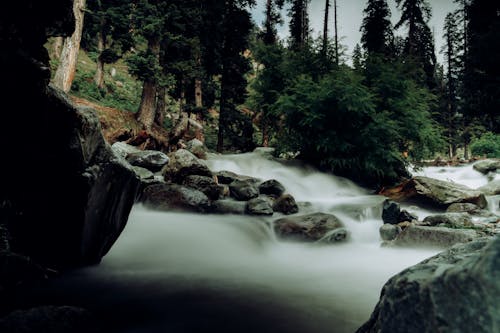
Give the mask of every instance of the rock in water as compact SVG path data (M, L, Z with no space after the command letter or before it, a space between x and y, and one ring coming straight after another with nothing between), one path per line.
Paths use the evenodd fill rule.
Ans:
M256 198L259 194L257 189L251 181L236 180L229 184L230 195L237 200L242 201L247 201L251 199Z
M165 165L170 161L167 155L159 151L149 150L144 151L136 152L128 154L126 158L131 165L145 168L154 172L160 171L164 165Z
M196 156L197 157L201 159L207 159L207 155L208 149L200 140L196 139L193 139L188 142L187 141L186 149Z
M183 185L200 191L204 193L211 200L217 200L221 193L219 186L212 177L203 176L195 175L191 175L186 177L183 181Z
M471 189L463 185L420 176L412 179L394 189L386 190L383 194L388 196L398 201L407 201L409 200L416 201L421 204L428 204L440 209L445 208L454 203L471 203L475 204L481 208L485 208L488 205L484 195L479 191Z
M474 227L471 216L466 213L446 213L442 214L438 214L425 217L422 223L432 226L434 226L442 224L448 227L453 228L467 228Z
M486 195L499 195L500 193L500 179L496 180L494 180L483 186L477 189Z
M170 159L169 161L162 170L163 175L164 173L165 180L170 180L177 183L181 183L184 179L186 177L190 175L198 175L203 176L212 177L212 173L207 166L204 161L198 159L197 157L187 150L183 149L180 149L170 155Z
M397 203L391 200L388 199L383 202L383 204L382 219L384 223L391 224L396 224L400 222L399 220L400 210L400 205Z
M445 227L434 227L410 225L400 233L398 235L390 245L409 247L428 247L447 248L459 243L465 243L477 239L479 236L475 230L469 229L456 229Z
M299 209L298 205L295 200L293 196L289 194L285 194L276 199L276 200L273 205L273 209L275 212L279 212L284 214L287 215L298 213Z
M271 195L278 197L282 195L285 191L285 189L283 185L279 182L276 180L273 179L266 181L259 185L258 189L259 189L260 194Z
M237 214L241 215L245 214L246 210L247 203L248 202L225 199L223 200L218 200L213 203L213 211L214 213L223 214Z
M325 240L329 242L334 242L343 241L348 238L348 234L345 229L343 223L334 215L322 213L315 213L306 215L281 218L274 222L274 229L277 235L283 238L304 241L316 241Z
M456 333L460 332L489 333L500 331L500 238L489 241L482 239L471 243L458 245L421 263L407 269L390 279L383 288L380 299L368 322L358 329L357 333L418 333L427 332Z
M500 159L486 159L488 160L483 160L476 163L473 166L474 169L484 174L488 174L490 172L495 172L500 169Z
M115 153L116 153L120 156L126 159L129 154L142 152L141 151L141 150L135 146L130 145L124 142L115 142L111 147Z
M208 212L211 208L210 202L208 198L203 192L176 184L154 184L145 188L142 195L142 200L146 206L154 209L170 211L175 210L199 212Z
M379 232L382 240L385 241L389 241L393 240L400 234L402 230L400 226L387 223L385 223L380 227Z
M259 196L248 201L247 204L246 208L246 212L251 215L273 215L273 211L270 199L264 196Z

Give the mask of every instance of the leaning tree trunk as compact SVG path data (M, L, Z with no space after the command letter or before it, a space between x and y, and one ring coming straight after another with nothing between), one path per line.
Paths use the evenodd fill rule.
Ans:
M155 78L151 78L144 81L143 86L141 101L137 115L137 119L143 126L145 130L150 131L155 120L156 108L157 82ZM159 39L156 39L148 41L148 47L152 52L159 62L160 44Z
M75 74L80 43L82 34L85 4L86 0L74 0L73 5L73 10L75 18L75 29L71 37L64 38L63 46L60 58L60 62L55 74L53 81L54 85L64 91L69 92Z
M58 60L60 59L63 43L63 37L56 37L54 38L53 47L53 58Z
M97 58L96 68L96 72L94 76L94 81L98 88L103 89L104 87L104 62L102 59L102 52L104 51L105 47L105 41L103 31L102 33L102 30L98 32L97 47L99 55Z

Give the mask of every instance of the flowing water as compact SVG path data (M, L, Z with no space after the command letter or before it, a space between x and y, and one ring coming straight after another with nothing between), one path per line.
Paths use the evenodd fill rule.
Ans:
M134 207L123 235L99 266L78 270L42 288L40 299L49 295L55 303L80 305L91 309L102 320L107 332L294 332L298 333L353 332L368 318L378 299L382 285L394 274L436 253L436 249L393 249L380 247L379 232L382 197L373 195L348 180L297 166L285 166L256 153L210 158L209 163L212 170L227 170L264 179L278 179L301 204L302 213L321 211L337 215L351 232L351 239L346 244L325 246L277 241L267 223L274 218L240 216L201 215L185 213L151 211L139 205ZM451 178L454 169L434 173ZM482 178L479 174L474 174L470 180ZM468 181L469 177L459 176Z

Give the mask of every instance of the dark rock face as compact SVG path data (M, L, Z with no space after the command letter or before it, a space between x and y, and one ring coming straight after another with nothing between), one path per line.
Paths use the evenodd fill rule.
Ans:
M279 219L274 222L274 230L278 236L294 240L307 241L314 241L335 242L347 240L348 233L343 224L338 218L331 214L319 213L308 214L308 215L288 217Z
M440 332L444 333L461 332L483 333L498 332L500 328L500 237L489 241L482 239L471 243L458 245L421 263L407 269L390 279L383 288L380 299L368 322L358 329L357 333L405 333Z
M217 200L221 193L221 191L218 185L212 177L193 175L191 175L186 177L183 181L183 185L198 190L202 192L211 200Z
M144 150L146 151L135 152L128 154L126 158L131 165L140 167L145 168L154 172L160 171L163 166L169 162L169 159L167 155L159 151L149 150Z
M400 222L399 220L400 210L400 205L392 200L386 199L383 204L382 219L384 223L391 224L396 224Z
M2 80L6 83L0 91L3 112L0 128L0 139L3 156L9 156L9 161L4 161L0 167L0 202L9 204L3 205L0 214L12 237L11 250L31 257L39 263L59 267L95 263L107 252L124 227L134 200L139 182L132 170L106 145L100 131L98 119L90 110L76 110L63 94L48 86L50 74L47 52L43 46L48 35L70 35L73 29L72 0L54 0L49 7L46 2L26 0L5 3L0 12L0 65L2 69Z
M207 166L204 161L198 159L197 157L187 150L183 149L180 149L175 152L169 155L170 159L168 163L163 167L162 172L166 180L170 180L176 183L182 183L185 177L192 175L198 175L203 176L212 177L212 173Z
M0 320L0 331L4 333L38 333L42 332L55 333L64 333L68 332L83 333L96 333L101 331L94 318L87 310L79 308L67 306L46 306L23 310L14 311Z
M272 204L270 198L268 198L264 196L259 196L248 201L247 204L246 208L246 212L251 215L273 215L273 211Z
M257 188L249 181L240 180L236 180L229 184L230 195L235 199L241 201L247 201L251 199L256 198L259 194Z
M251 177L243 175L240 175L230 171L219 171L215 173L215 175L218 179L218 183L223 184L229 184L233 182L234 181L245 181L250 183L254 185L258 183L259 181L258 179Z
M211 209L211 205L207 196L201 191L176 184L154 184L156 185L151 185L145 188L142 194L142 199L145 205L151 208L168 211L175 210L201 212L206 212Z
M285 194L276 199L276 200L273 205L273 209L275 212L279 212L284 214L287 215L298 213L299 209L298 205L295 200L294 197L289 194Z
M278 197L282 195L285 191L285 189L283 185L279 182L276 180L272 179L267 181L266 181L259 185L258 189L259 189L260 194L268 195L272 195Z

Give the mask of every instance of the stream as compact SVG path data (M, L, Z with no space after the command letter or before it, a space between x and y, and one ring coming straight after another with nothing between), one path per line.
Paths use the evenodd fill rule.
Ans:
M276 179L300 202L301 214L318 211L335 214L351 233L350 241L339 245L324 245L283 242L276 239L268 223L281 215L276 215L269 218L227 215L204 215L187 213L151 211L138 204L134 207L125 230L110 252L98 266L77 270L53 281L35 291L35 299L85 307L95 313L107 332L239 332L291 332L295 333L353 332L368 319L379 297L382 285L394 274L437 253L438 249L381 248L378 230L382 223L380 216L383 197L374 195L346 179L329 175L301 166L284 165L268 159L260 152L238 155L212 156L208 162L212 171L227 170L267 180ZM461 168L427 168L417 173L464 183L474 188L486 184L486 177L466 166ZM498 197L489 198L493 208L498 211ZM414 208L419 216L427 212Z

